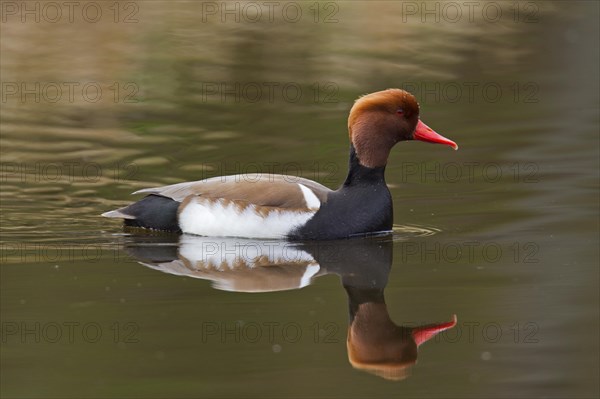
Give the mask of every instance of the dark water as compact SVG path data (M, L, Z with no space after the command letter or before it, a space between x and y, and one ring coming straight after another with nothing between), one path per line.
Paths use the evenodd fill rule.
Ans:
M3 2L1 32L2 111L1 282L1 392L3 397L478 397L595 397L599 396L598 302L599 57L598 3L590 1L552 2L476 2L472 11L460 3L428 3L430 15L421 2L295 2L269 7L256 3L199 3L140 1L79 3L72 11L59 3L61 15L39 3ZM460 151L418 143L404 143L393 150L386 177L395 201L395 236L331 243L324 247L267 243L294 254L286 265L258 264L202 264L198 247L224 259L265 244L216 240L194 243L194 239L124 232L116 221L97 217L100 213L128 203L135 189L232 173L274 172L307 177L335 188L345 177L347 157L346 117L357 95L390 87L407 87L420 99L422 120L460 145ZM363 339L367 354L399 350L404 360L394 366L375 360L369 372L357 367L356 354L346 345L350 311L358 302L366 305L353 319L373 334ZM384 335L451 320L457 314L458 324L418 347L418 363L411 334ZM242 253L243 260L255 259L254 252Z

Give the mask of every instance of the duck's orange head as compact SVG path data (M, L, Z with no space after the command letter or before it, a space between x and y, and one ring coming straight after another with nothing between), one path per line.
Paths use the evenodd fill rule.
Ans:
M360 164L370 168L382 167L386 165L390 150L398 142L408 140L417 140L448 145L457 150L457 144L435 132L419 119L419 105L415 97L408 92L400 89L388 89L363 96L357 99L350 112L348 122L349 136Z

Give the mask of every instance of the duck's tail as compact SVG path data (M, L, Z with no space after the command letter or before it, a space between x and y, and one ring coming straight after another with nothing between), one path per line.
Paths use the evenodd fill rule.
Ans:
M123 219L126 226L147 228L157 230L176 232L180 232L177 215L177 211L180 203L170 198L157 195L149 195L139 201L125 207L103 213L101 216L112 218L119 218Z

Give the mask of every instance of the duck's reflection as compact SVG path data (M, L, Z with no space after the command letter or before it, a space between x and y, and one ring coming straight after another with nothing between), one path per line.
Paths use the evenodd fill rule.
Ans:
M396 325L390 318L385 301L382 288L361 288L350 286L344 286L348 295L350 307L350 322L348 330L347 343L348 358L353 367L366 371L387 379L396 380L401 380L407 377L411 366L416 363L419 346L439 333L456 325L456 316L451 322L415 327L408 327Z
M387 379L398 380L406 378L411 366L416 363L419 346L439 333L456 325L456 316L451 322L414 327L396 325L390 318L385 302L384 293L392 263L393 243L389 237L321 242L297 243L248 239L201 237L184 235L165 243L164 237L133 237L131 242L126 248L127 252L146 266L166 273L210 280L216 289L239 292L266 292L296 289L307 286L317 277L330 274L338 274L348 297L350 315L347 339L348 358L353 367L366 371Z

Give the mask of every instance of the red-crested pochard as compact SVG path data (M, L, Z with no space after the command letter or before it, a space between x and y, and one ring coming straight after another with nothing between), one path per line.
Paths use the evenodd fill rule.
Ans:
M208 236L228 236L262 238L280 238L296 240L315 239L331 239L391 231L393 222L393 208L392 199L384 178L384 173L390 151L399 141L416 140L447 145L457 150L456 143L438 134L419 119L419 105L413 95L401 89L389 89L360 97L352 107L348 121L350 148L349 170L346 180L338 190L332 190L314 181L292 176L265 174L224 176L160 187L144 189L135 192L148 195L139 201L120 209L105 213L101 216L124 219L126 226L138 227Z

